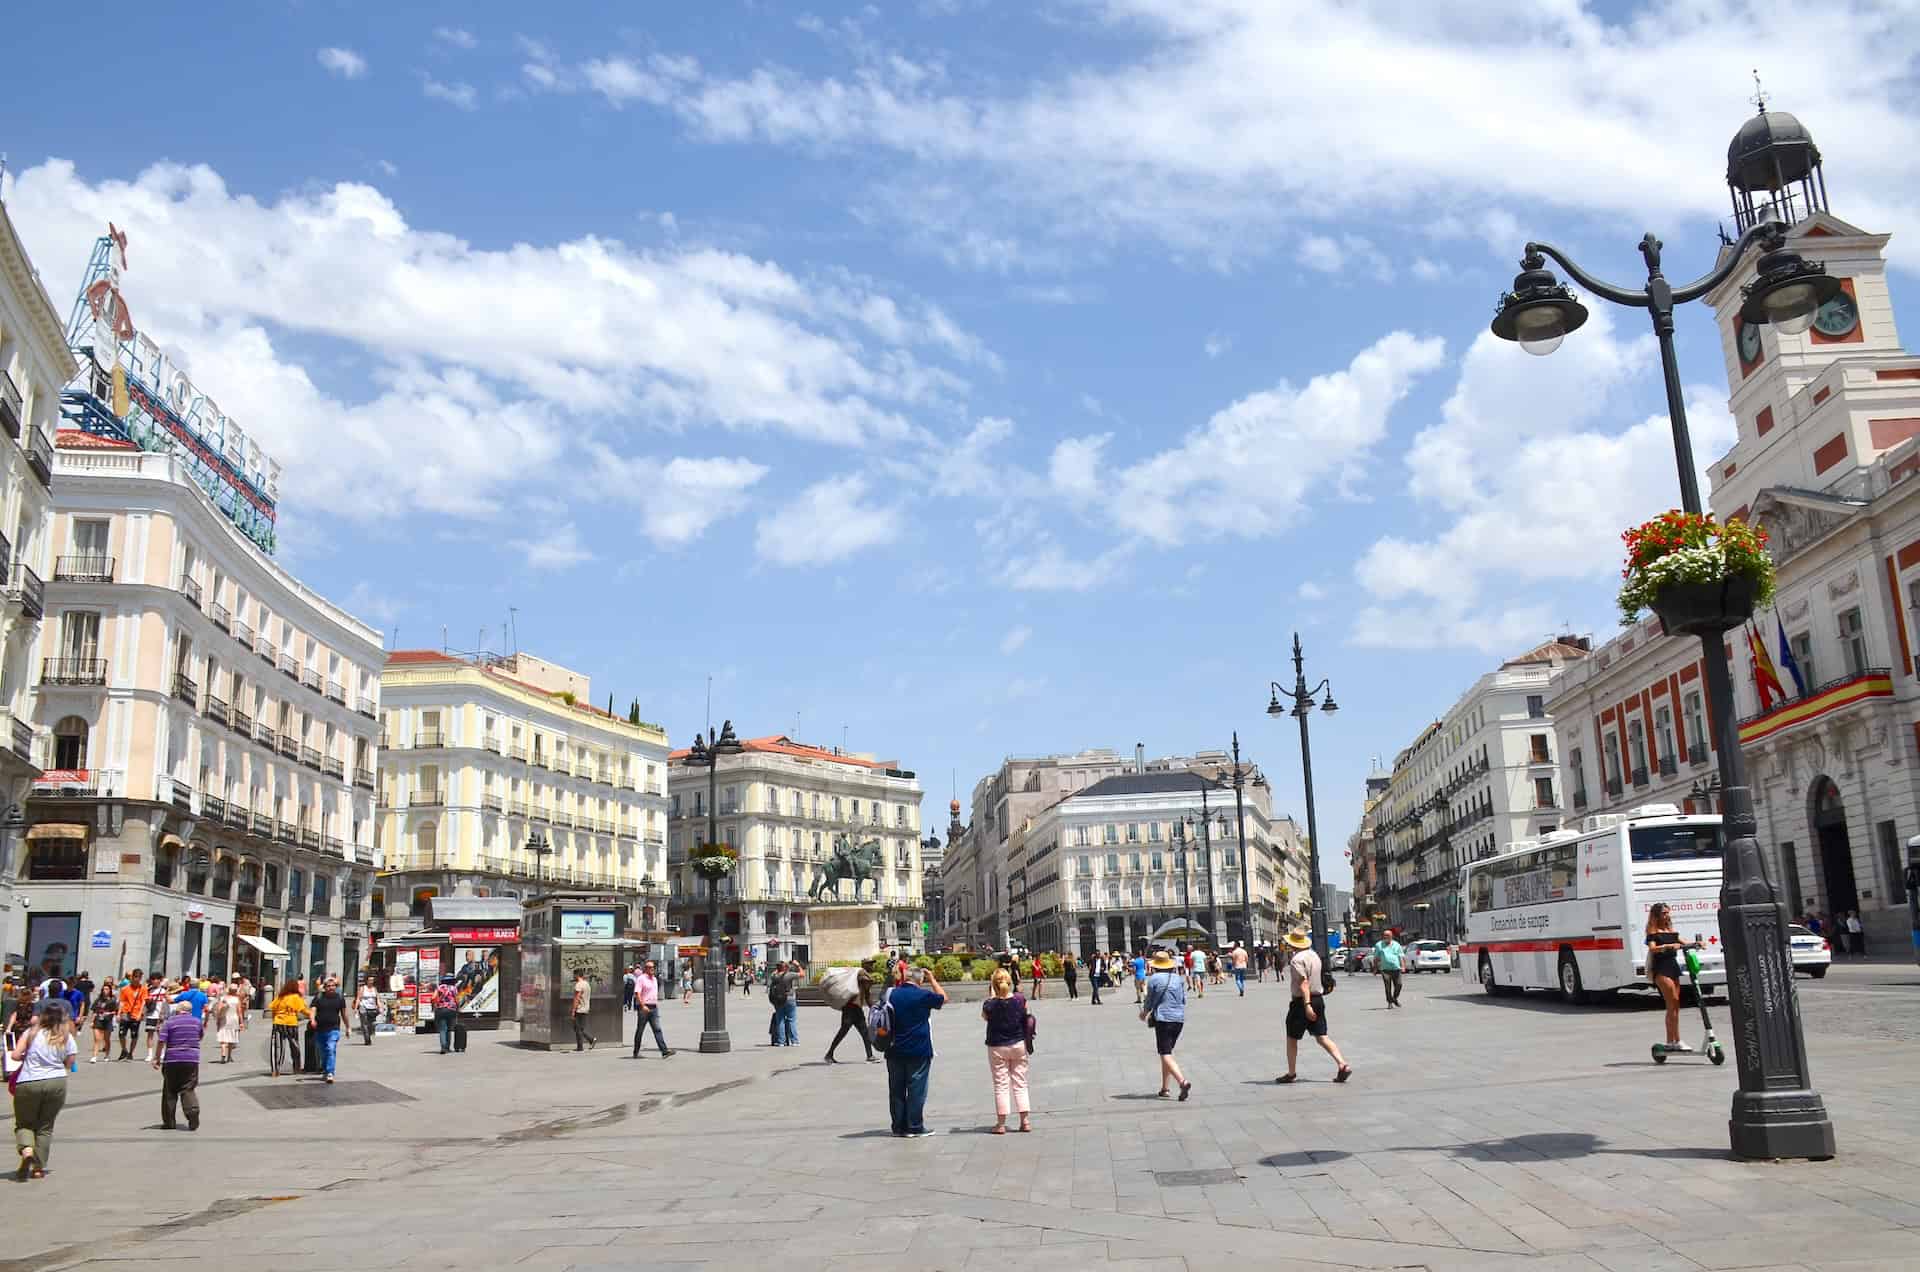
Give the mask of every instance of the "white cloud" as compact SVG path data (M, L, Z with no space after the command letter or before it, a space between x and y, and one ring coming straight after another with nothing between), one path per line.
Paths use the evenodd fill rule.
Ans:
M1429 283L1449 281L1456 276L1456 271L1449 265L1423 256L1415 259L1410 268L1410 272L1416 280Z
M362 55L350 49L338 47L325 47L317 51L316 58L319 64L329 72L343 78L352 79L363 78L368 72L368 63Z
M1346 470L1385 435L1387 417L1417 378L1441 364L1443 341L1394 331L1356 355L1347 368L1317 376L1298 388L1286 382L1235 401L1185 437L1180 445L1121 468L1105 463L1110 434L1068 439L1055 446L1049 469L1054 489L1124 532L1165 545L1228 534L1256 538L1287 528L1300 512L1310 491L1325 479L1346 477Z
M231 191L211 168L158 164L131 181L83 181L70 163L55 160L5 177L7 206L55 295L70 295L95 237L111 219L129 233L131 266L122 282L137 327L187 358L187 370L284 469L282 501L373 522L418 511L485 520L512 515L522 494L592 466L611 474L641 512L632 527L658 545L683 542L732 511L766 470L746 459L659 454L661 437L705 429L776 431L831 445L912 449L928 438L908 413L950 410L964 383L920 355L948 356L919 304L902 301L896 337L882 339L852 316L872 289L840 278L824 289L765 261L703 247L638 250L602 237L484 250L447 234L414 226L373 186L301 187L268 203ZM348 351L373 388L343 392L301 359L307 340Z
M929 492L936 495L1006 495L1015 493L1026 484L1026 478L1008 460L995 458L994 451L1014 434L1014 422L1003 417L987 417L978 421L958 443L944 449L937 449Z
M1388 259L1365 237L1349 234L1342 235L1337 239L1327 236L1310 234L1303 239L1295 257L1299 264L1318 272L1346 277L1360 272L1377 281L1390 281L1394 274Z
M449 46L465 50L470 50L477 46L477 40L471 31L461 28L442 26L434 28L435 39Z
M1216 359L1232 349L1233 342L1231 337L1218 333L1210 333L1206 338L1202 348L1209 359Z
M642 98L675 113L694 134L714 141L782 144L818 153L859 146L887 147L917 171L890 177L909 190L933 173L971 192L974 228L991 238L1044 212L1043 232L1073 246L1139 231L1209 257L1270 250L1278 228L1364 209L1422 226L1488 203L1544 205L1665 220L1726 215L1719 170L1753 66L1800 41L1801 10L1774 0L1658 0L1615 12L1572 0L1464 0L1415 6L1394 0L1300 6L1262 0L1112 0L1074 7L1104 49L1127 49L1116 65L1066 57L1033 75L950 76L862 41L835 75L810 75L773 63L731 74L686 63L675 77L641 64ZM1792 108L1813 127L1828 161L1850 173L1849 216L1910 244L1920 233L1920 153L1885 141L1920 131L1909 77L1920 43L1907 0L1860 0L1822 15L1820 71L1793 82Z
M1301 583L1297 589L1297 595L1302 601L1315 602L1323 600L1328 596L1325 588L1310 580Z
M1098 418L1105 418L1109 413L1099 398L1088 392L1083 391L1079 395L1078 400L1081 407L1086 412Z
M997 572L998 581L1011 588L1024 591L1060 591L1083 592L1100 586L1116 578L1129 550L1123 544L1085 559L1073 558L1061 546L1043 537L1031 549L1016 552L1007 558Z
M577 528L571 521L535 537L510 539L510 546L523 554L529 568L547 570L566 569L591 559L594 555L580 543Z
M422 90L425 96L448 103L463 111L475 111L478 104L477 92L472 85L462 82L445 83L430 76L422 76Z
M899 506L869 502L869 481L862 475L825 479L806 488L795 499L758 520L755 547L760 558L777 565L808 566L828 563L895 541L905 530L905 515Z
M1463 645L1489 650L1544 639L1565 620L1544 600L1557 584L1596 589L1617 575L1620 529L1677 504L1670 426L1663 410L1622 427L1610 424L1626 391L1651 376L1651 338L1619 339L1604 309L1551 359L1537 359L1484 332L1469 349L1438 423L1417 433L1406 455L1409 491L1443 522L1431 535L1387 535L1376 540L1357 561L1354 576L1373 600L1356 616L1354 638L1359 644L1419 648ZM1718 455L1733 440L1733 424L1716 392L1690 390L1688 409L1698 456Z
M397 165L387 159L377 159L374 164L382 174L390 177L398 175L400 170Z
M1002 639L999 646L1002 655L1010 655L1016 652L1026 644L1032 635L1032 627L1025 625L1019 625L1010 630Z

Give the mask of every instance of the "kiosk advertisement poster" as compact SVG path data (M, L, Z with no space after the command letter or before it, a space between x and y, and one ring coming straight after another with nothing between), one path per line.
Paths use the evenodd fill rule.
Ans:
M490 947L463 947L454 950L455 980L461 1013L472 1015L493 1014L499 1011L500 981L499 977L500 957L498 949Z
M401 949L394 952L393 973L400 986L392 1005L392 1022L399 1028L411 1028L417 1023L418 1005L418 950Z
M563 911L559 917L559 937L563 940L583 940L612 941L616 939L616 915L614 910L599 910Z

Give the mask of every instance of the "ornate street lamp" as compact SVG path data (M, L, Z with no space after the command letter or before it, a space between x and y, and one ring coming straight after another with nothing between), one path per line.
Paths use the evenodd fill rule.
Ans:
M1722 633L1704 631L1700 636L1718 758L1725 846L1720 919L1740 1086L1733 1098L1729 1127L1732 1152L1742 1158L1830 1158L1835 1152L1834 1130L1811 1076L1785 940L1788 916L1765 870L1735 721L1730 664ZM1634 291L1595 279L1551 244L1528 242L1512 289L1502 295L1491 330L1533 354L1548 354L1586 319L1586 309L1545 265L1550 256L1587 290L1618 305L1648 310L1660 352L1684 512L1703 514L1673 338L1675 305L1702 298L1730 278L1753 247L1762 249L1755 280L1744 287L1741 318L1747 324L1772 324L1787 334L1806 330L1821 305L1842 291L1839 281L1786 248L1784 225L1759 220L1728 246L1715 270L1676 289L1661 273L1661 241L1648 232L1638 245L1648 270L1646 290Z
M1310 895L1312 940L1316 952L1324 962L1328 957L1326 914L1322 899L1318 833L1312 780L1308 718L1315 707L1330 715L1338 710L1328 680L1324 679L1310 690L1306 684L1301 643L1297 631L1293 636L1292 658L1296 673L1295 685L1291 690L1283 689L1278 682L1270 682L1271 694L1267 712L1271 718L1290 713L1298 720L1309 838ZM1291 706L1283 706L1283 696Z
M1256 945L1254 923L1254 910L1249 885L1248 865L1243 796L1244 773L1241 765L1237 729L1232 734L1232 751L1234 759L1233 780L1235 799L1237 842L1242 890L1243 947L1250 950Z
M704 1053L723 1053L731 1050L726 1021L726 966L720 907L721 876L709 875L707 951L702 987L704 1025L698 1049ZM719 757L740 754L744 748L735 735L729 719L716 737L709 727L706 736L696 734L684 763L691 767L705 767L709 772L708 811L708 845L720 842L717 824L717 775Z

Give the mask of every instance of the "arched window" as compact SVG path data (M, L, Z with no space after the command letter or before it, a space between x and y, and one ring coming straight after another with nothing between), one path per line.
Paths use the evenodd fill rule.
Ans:
M65 770L85 769L87 765L89 726L84 719L71 715L61 719L54 728L54 768Z

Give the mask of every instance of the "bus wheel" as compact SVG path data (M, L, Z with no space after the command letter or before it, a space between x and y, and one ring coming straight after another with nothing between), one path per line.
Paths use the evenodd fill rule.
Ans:
M1492 964L1489 956L1483 954L1479 962L1478 977L1486 993L1490 996L1499 996L1502 988L1497 984Z
M1571 950L1562 950L1559 963L1559 982L1563 1000L1573 1004L1585 1004L1589 999L1584 989L1577 961Z

